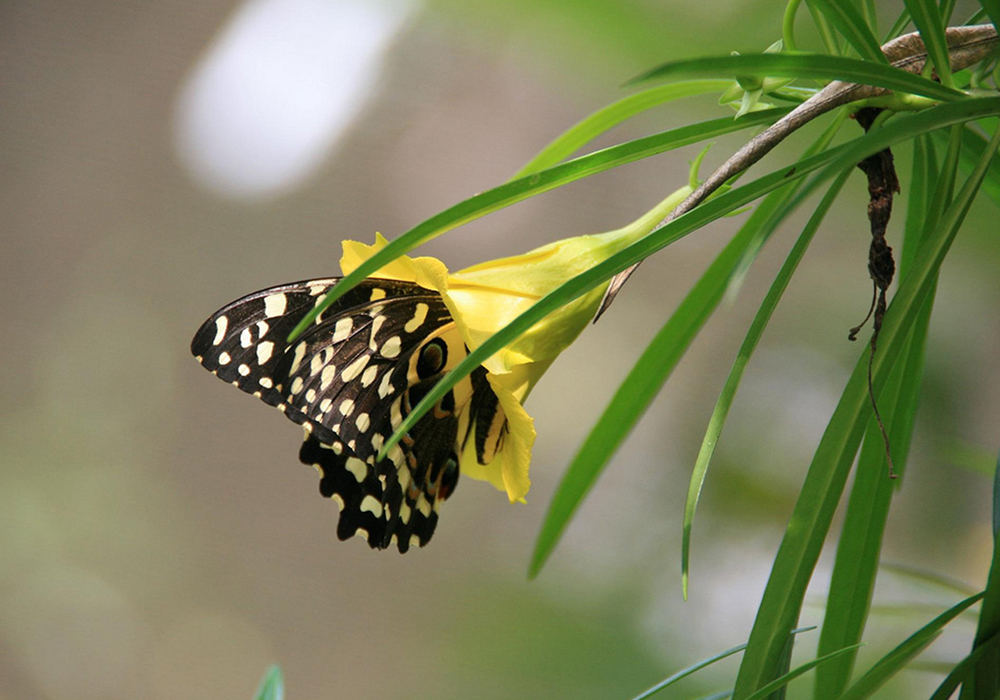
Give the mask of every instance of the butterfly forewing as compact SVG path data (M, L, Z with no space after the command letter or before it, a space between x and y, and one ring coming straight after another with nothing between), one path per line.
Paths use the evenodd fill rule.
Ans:
M253 293L221 309L204 323L192 342L192 352L211 373L283 411L287 417L307 428L300 460L319 469L321 494L336 501L341 509L337 537L364 536L373 548L383 548L394 542L403 553L413 544L425 545L434 531L439 503L451 493L457 479L460 444L471 435L475 418L467 408L483 405L482 392L490 393L486 403L495 406L497 401L480 373L462 382L422 418L398 446L389 451L387 458L377 462L378 450L427 391L468 353L440 294L411 283L380 279L367 279L338 300L303 335L290 344L285 340L290 332L339 280L333 277L279 286ZM481 397L472 401L473 385Z

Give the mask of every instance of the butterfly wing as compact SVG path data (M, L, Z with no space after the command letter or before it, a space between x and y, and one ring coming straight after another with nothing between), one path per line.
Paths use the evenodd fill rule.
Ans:
M497 404L482 367L447 394L382 461L377 459L378 450L428 390L468 352L439 294L412 283L370 278L345 294L291 345L285 341L290 331L339 282L335 277L283 285L251 294L220 309L204 323L192 342L192 352L211 373L274 406L307 431L299 458L321 472L320 491L342 507L337 534L342 540L357 534L365 537L373 548L384 548L394 542L402 553L413 544L425 545L435 529L439 504L452 492L457 481L459 445L476 433L471 407L482 405L487 392L486 404Z

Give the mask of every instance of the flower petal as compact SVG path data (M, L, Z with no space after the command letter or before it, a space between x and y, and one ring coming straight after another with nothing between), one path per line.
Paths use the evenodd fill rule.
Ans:
M403 255L392 261L371 276L375 277L413 282L423 287L444 293L447 289L448 270L441 261L431 257L421 257L413 258ZM387 246L388 242L381 233L375 232L375 243L369 246L359 242L347 240L343 241L343 255L340 262L343 275L350 274L362 263Z
M478 462L473 441L468 442L461 458L461 469L463 474L472 478L488 481L499 490L506 492L511 503L524 501L530 486L529 469L532 448L536 435L532 419L523 408L520 401L505 384L504 379L488 373L487 378L498 398L507 420L506 434L502 438L502 445L490 463L484 466Z

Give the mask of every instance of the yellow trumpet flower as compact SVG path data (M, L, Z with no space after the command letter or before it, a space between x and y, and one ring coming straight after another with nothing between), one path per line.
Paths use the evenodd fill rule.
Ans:
M468 349L476 348L550 292L643 237L693 190L691 183L673 193L644 216L625 227L605 233L579 236L541 246L524 254L482 263L453 273L437 258L401 256L378 271L371 277L411 282L440 293ZM546 369L565 348L579 335L595 315L607 284L592 290L550 314L482 364L507 421L507 432L489 463L481 464L471 439L460 457L460 473L489 482L506 493L511 502L523 501L530 487L529 470L531 450L536 434L532 419L521 405ZM387 240L378 233L372 246L349 240L343 243L342 272L346 275L387 245Z

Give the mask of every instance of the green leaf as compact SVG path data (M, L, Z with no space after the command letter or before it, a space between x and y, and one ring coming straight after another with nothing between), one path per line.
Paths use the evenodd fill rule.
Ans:
M976 591L973 587L964 582L927 569L897 562L881 561L880 569L924 585L941 588L949 592L965 596L973 595Z
M670 130L591 153L553 167L504 184L471 197L429 218L395 239L339 282L322 302L303 318L289 336L290 343L313 323L316 317L357 284L396 258L423 243L464 224L523 200L588 176L648 157L745 128L771 123L791 110L783 108L751 113L737 120L720 118Z
M859 359L817 449L774 563L735 685L735 698L745 698L759 688L774 673L785 637L799 615L804 595L837 507L865 426L870 415L867 392L868 350ZM875 395L880 394L890 369L894 364L920 309L928 295L935 276L970 207L1000 140L999 129L979 163L941 222L935 236L921 248L910 272L900 285L886 315L881 332L879 349L871 363ZM865 136L860 142L874 136L873 141L891 140L887 127ZM842 155L833 163L839 165ZM912 118L927 116L925 112ZM952 106L944 105L931 111Z
M987 141L981 134L968 126L965 126L962 132L963 147L960 163L963 171L967 173L971 171L986 145ZM1000 159L994 159L984 181L982 191L996 206L1000 207ZM933 135L938 143L947 143L947 135L943 132L935 132Z
M277 665L272 665L267 669L258 686L254 696L254 700L284 700L284 682L282 673L280 669Z
M937 460L982 476L993 478L996 471L996 464L994 456L984 448L958 441L946 441L944 445L939 451Z
M643 111L679 98L725 90L732 84L732 80L703 80L675 83L649 88L619 100L591 114L570 128L550 143L520 169L513 179L517 179L545 169L552 167L601 134Z
M786 204L795 190L787 193L774 192L757 209L691 290L644 352L619 389L567 469L556 490L539 534L529 568L529 577L536 576L555 547L571 517L592 486L612 455L656 395L704 323L717 306L734 276L741 270L749 251L759 250L761 237L766 238L792 210ZM820 137L808 153L823 150L835 134L837 129L830 129Z
M900 35L910 22L910 16L908 10L904 8L897 17L897 18L884 37L884 43Z
M975 639L972 652L980 654L980 658L970 679L963 687L959 700L994 700L1000 696L1000 645L992 642L1000 638L1000 456L998 458L993 487L993 506L992 519L994 542L994 550Z
M933 0L904 0L911 17L923 40L929 56L935 67L943 85L949 87L953 86L950 63L949 50L945 33L945 25L938 4Z
M746 648L746 644L740 644L695 663L675 673L636 696L632 700L645 700L662 690L687 677L719 661L742 651ZM792 630L790 638L801 633L814 630L816 627L806 627ZM726 691L718 697L724 697L731 692ZM717 697L713 695L708 697Z
M842 649L812 660L797 667L791 671L782 675L774 680L768 683L749 696L746 700L761 700L777 690L784 687L793 680L816 667L828 662L838 656L854 649L860 645L855 646Z
M1000 32L1000 0L979 0L982 7L986 12L995 28Z
M742 644L731 648L695 663L673 674L667 678L639 694L632 700L645 700L664 689L704 668L713 664L719 661L742 651L746 648L746 644Z
M869 155L885 148L898 140L910 138L930 130L1000 112L1000 98L983 98L936 106L920 113L903 117L873 133L798 162L708 200L587 271L569 280L548 294L469 354L428 392L383 446L380 458L408 432L413 426L446 392L488 358L550 313L609 279L614 275L709 222L720 218L769 192L825 166L824 170L804 187L802 199L832 175L831 162L841 171ZM380 254L386 254L392 246L391 242ZM380 260L375 267L385 264Z
M909 93L944 101L953 101L965 97L962 92L886 64L821 54L758 54L690 59L663 64L631 80L628 85L655 80L741 75L767 77L810 78L842 81L880 87L904 93Z
M874 62L889 63L881 50L876 38L854 3L849 0L810 0L810 2L819 8L858 53L862 57Z
M839 700L863 700L869 697L897 673L904 668L936 638L944 627L983 597L983 593L979 593L962 601L935 618L901 643L877 662L841 696Z
M869 422L836 554L820 641L817 653L821 654L861 640L868 615L879 567L882 540L895 484L885 478L888 469L882 436L874 416ZM900 476L904 472L913 429L923 373L925 343L933 300L932 291L905 343L900 363L893 371L885 389L877 398L889 434L894 463ZM930 183L941 181L930 176L922 142L918 139L914 158L903 251L900 261L900 279L905 279L925 231L924 211L931 199L927 194ZM831 700L839 696L849 684L856 654L849 654L817 671L815 693L816 700Z
M847 170L833 184L815 211L793 247L762 303L738 352L737 357L715 406L690 479L683 521L682 548L682 587L684 598L687 599L688 587L691 529L708 468L746 367L779 301L826 214L852 171Z
M988 665L993 662L989 655L995 654L1000 645L1000 636L995 636L971 653L955 666L929 700L949 700L960 684L963 684L963 692L969 683L974 683L974 675L985 661ZM996 695L982 695L987 700L996 700ZM980 696L974 696L979 700Z
M826 16L818 5L814 0L806 0L806 3L823 45L827 53L831 55L840 55L842 52L835 33Z

